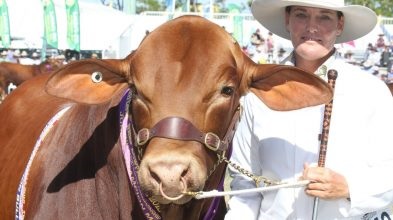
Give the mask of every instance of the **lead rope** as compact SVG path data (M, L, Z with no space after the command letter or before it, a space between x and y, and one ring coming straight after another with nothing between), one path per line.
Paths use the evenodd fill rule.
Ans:
M245 175L250 178L254 181L256 186L259 187L260 183L263 182L265 186L278 185L283 184L283 182L273 180L266 178L268 177L261 176L257 176L252 173L249 171L243 168L239 165L231 161L225 157L223 157L220 159L237 170L244 175Z
M257 176L233 162L229 160L224 156L217 154L219 163L224 162L231 166L237 170L242 174L252 179L255 183L257 187L256 188L240 190L228 191L223 191L213 190L209 191L189 192L189 191L182 193L185 195L191 196L197 199L201 199L213 197L217 197L231 195L247 194L252 193L262 192L276 190L282 188L293 188L302 187L310 183L310 180L305 180L293 182L286 182L271 180L266 177L262 176ZM264 187L258 187L261 182L264 182Z

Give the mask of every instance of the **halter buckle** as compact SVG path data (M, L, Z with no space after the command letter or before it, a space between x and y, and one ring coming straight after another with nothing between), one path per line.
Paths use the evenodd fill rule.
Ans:
M218 151L221 143L220 138L215 134L211 132L207 132L205 136L204 141L205 146L211 150L216 151Z
M140 130L137 135L136 140L138 146L141 146L146 144L150 138L150 133L149 129L145 128L144 128Z

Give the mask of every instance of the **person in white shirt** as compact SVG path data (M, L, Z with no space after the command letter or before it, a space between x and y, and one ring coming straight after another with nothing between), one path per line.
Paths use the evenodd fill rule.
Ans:
M337 54L334 44L347 42L364 36L374 28L377 22L377 16L372 10L364 6L354 5L345 6L344 0L254 0L251 7L253 15L263 26L276 35L292 41L294 51L281 63L295 66L318 75L327 81L326 71L334 68L338 73L335 86L325 164L324 168L317 166L325 104L291 111L281 112L270 109L253 93L246 94L241 100L243 111L233 142L233 152L230 160L257 176L262 176L275 181L292 182L309 179L310 183L303 187L293 188L283 188L273 191L235 195L230 198L225 220L244 219L271 219L275 220L288 219L311 220L314 212L314 200L317 196L319 200L316 216L318 220L347 219L362 219L383 220L392 219L393 185L393 143L391 137L393 122L393 97L384 82L353 65L347 63ZM229 165L229 173L233 178L230 190L239 190L257 187L254 181Z

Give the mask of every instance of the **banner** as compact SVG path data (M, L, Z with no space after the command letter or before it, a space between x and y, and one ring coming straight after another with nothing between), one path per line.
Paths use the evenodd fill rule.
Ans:
M229 4L228 6L229 12L233 18L233 36L238 42L241 46L243 43L243 16L240 15L241 9L241 7L235 4Z
M237 40L240 45L243 45L243 16L239 15L234 15L233 18L233 25L234 23L233 30L233 35L236 40Z
M10 29L9 23L8 8L5 0L0 0L0 41L2 45L4 48L8 48L11 44Z
M43 5L44 17L44 37L46 41L48 49L49 48L58 48L58 40L57 27L56 14L54 6L52 0L42 0Z
M67 21L67 42L69 49L73 50L80 51L80 14L78 0L65 0L66 7Z

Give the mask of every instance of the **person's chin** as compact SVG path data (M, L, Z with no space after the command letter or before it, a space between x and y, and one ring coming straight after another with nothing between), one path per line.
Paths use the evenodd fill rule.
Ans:
M322 58L326 56L329 52L327 49L319 44L315 44L314 42L311 46L309 43L305 43L307 44L302 44L297 47L296 49L296 53L302 57L307 60L314 60Z

